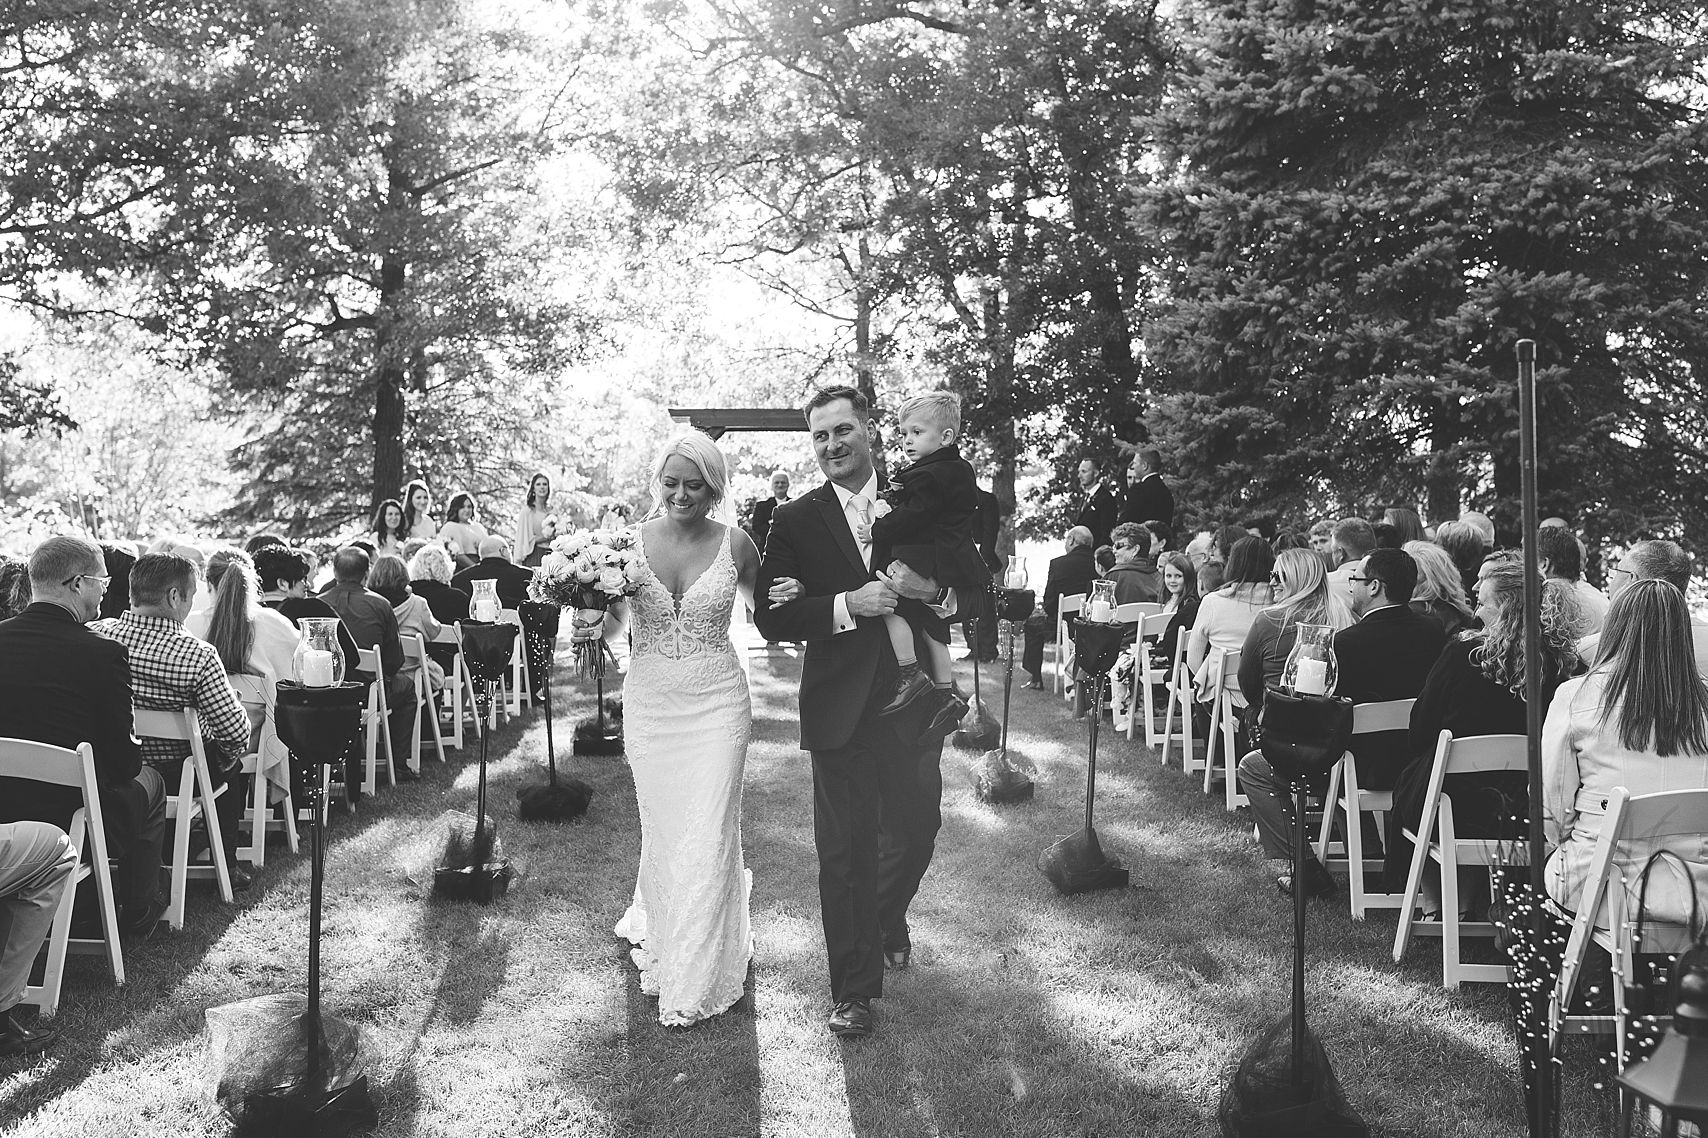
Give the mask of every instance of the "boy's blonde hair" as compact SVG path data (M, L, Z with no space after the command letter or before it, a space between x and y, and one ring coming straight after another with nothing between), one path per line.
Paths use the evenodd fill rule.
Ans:
M911 398L902 404L897 415L898 424L914 416L925 417L933 426L952 429L959 435L961 424L961 398L952 391L940 390Z

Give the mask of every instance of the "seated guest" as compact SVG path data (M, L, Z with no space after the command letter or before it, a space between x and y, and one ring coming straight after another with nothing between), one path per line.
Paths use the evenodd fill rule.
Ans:
M1658 579L1665 580L1687 595L1692 568L1691 558L1679 545L1667 540L1644 540L1634 544L1609 573L1609 595L1615 599L1624 586L1635 580ZM1690 622L1693 653L1699 673L1708 679L1708 622L1692 612ZM1595 660L1598 652L1600 634L1591 634L1581 638L1577 645L1578 655L1586 662Z
M1475 595L1480 567L1490 548L1483 542L1481 534L1474 528L1462 521L1443 522L1438 528L1434 540L1448 555L1457 569L1465 596L1469 598Z
M1349 579L1357 570L1358 563L1377 546L1373 527L1362 518L1346 518L1335 524L1331 540L1330 560L1333 564L1329 575L1330 587L1339 593L1342 601L1349 608L1354 608L1354 588Z
M1320 520L1311 526L1308 535L1309 547L1325 559L1325 564L1331 553L1333 537L1334 523L1327 520Z
M333 563L334 585L321 596L334 610L357 644L364 649L377 649L383 676L376 677L358 668L354 678L361 682L384 681L387 701L391 712L391 735L394 741L409 738L416 722L413 677L402 671L404 662L397 618L391 603L366 587L371 565L367 552L354 547L346 547L335 554ZM400 768L397 776L406 777Z
M1114 583L1116 604L1157 601L1160 587L1154 561L1140 562L1141 552L1148 547L1150 533L1137 523L1122 523L1114 527L1111 550L1112 563L1101 575Z
M1403 548L1404 543L1425 540L1423 521L1415 509L1403 506L1389 507L1384 513L1382 522L1395 528L1398 532L1401 544L1395 548Z
M1624 787L1632 796L1708 786L1708 689L1694 662L1688 610L1683 594L1664 579L1648 579L1625 584L1609 609L1596 659L1587 675L1561 683L1549 708L1542 737L1544 830L1551 851L1543 878L1553 900L1571 910L1577 905L1602 828L1604 806L1613 787ZM1663 871L1651 875L1645 913L1651 919L1682 923L1692 918L1691 890L1678 872ZM1627 879L1634 882L1654 849L1653 842L1625 843L1615 860ZM1697 895L1708 891L1708 863L1703 860L1704 835L1689 839L1686 860Z
M1231 558L1233 546L1241 540L1251 535L1245 528L1235 525L1228 525L1217 528L1211 559L1219 564L1226 565Z
M1609 602L1606 596L1582 579L1582 549L1575 535L1562 524L1556 525L1543 524L1535 535L1538 563L1544 577L1564 581L1576 592L1579 608L1578 637L1583 637L1599 632L1608 612Z
M452 577L451 585L473 596L473 581L491 579L497 581L496 590L502 608L515 609L527 596L527 590L533 576L532 570L513 563L506 556L509 546L502 537L490 536L480 543L480 559L473 567L460 571Z
M1408 607L1417 577L1416 563L1402 550L1375 550L1362 559L1349 579L1355 591L1352 609L1357 621L1336 634L1333 646L1339 668L1335 694L1359 703L1416 699L1446 642L1440 624ZM1266 854L1276 864L1291 861L1293 823L1290 785L1276 776L1259 751L1243 758L1238 769ZM1357 762L1361 789L1389 790L1411 757L1405 730L1356 736L1349 749ZM1315 897L1333 894L1333 879L1313 855L1305 867L1307 891ZM1291 872L1278 876L1278 888L1291 894Z
M408 569L400 559L382 554L375 562L369 576L368 585L373 591L391 603L397 620L400 636L419 635L424 645L431 642L441 633L442 625L435 617L425 599L411 592ZM426 659L431 690L438 691L444 687L445 675L441 666L431 659ZM400 672L413 686L415 666L406 661Z
M1353 615L1328 587L1326 570L1320 557L1306 550L1284 550L1276 559L1273 579L1277 596L1273 604L1258 611L1244 640L1238 674L1240 694L1245 707L1261 708L1265 687L1278 685L1286 662L1297 641L1297 624L1327 625L1338 631L1353 624Z
M1029 675L1028 687L1038 691L1043 686L1041 677L1044 642L1054 640L1060 599L1064 596L1087 593L1096 575L1090 529L1082 526L1071 527L1065 538L1065 553L1049 562L1043 601L1043 611L1028 617L1024 627L1023 666Z
M488 535L486 529L476 518L476 502L472 495L460 491L451 498L447 511L447 520L438 532L438 540L446 546L458 568L471 568L479 558L480 545Z
M1397 527L1385 522L1377 522L1370 525L1376 548L1391 549L1401 549L1404 543L1400 531Z
M1195 622L1200 600L1198 587L1199 573L1185 553L1171 552L1163 555L1161 562L1161 579L1166 596L1163 602L1163 612L1171 614L1171 620L1165 632L1158 642L1158 657L1165 661L1172 661L1179 638L1183 632L1189 632Z
M51 824L34 821L0 824L0 929L6 933L0 940L0 1059L39 1053L56 1041L56 1029L27 1029L13 1018L13 1009L23 998L36 957L48 935L78 858L65 832Z
M1490 734L1524 734L1527 730L1523 612L1523 564L1516 556L1492 559L1479 584L1477 615L1482 625L1449 641L1429 674L1413 708L1408 735L1411 759L1394 786L1395 810L1388 815L1385 874L1388 892L1404 892L1414 849L1402 831L1418 829L1441 730L1450 730L1457 739ZM1452 799L1456 831L1460 837L1512 838L1519 835L1528 816L1527 775L1521 772L1450 775L1442 788ZM1545 581L1541 609L1542 692L1544 702L1551 700L1556 687L1576 669L1577 655L1571 644L1574 605L1564 584ZM1438 876L1426 878L1425 915L1440 913Z
M295 625L280 613L261 604L257 579L249 556L235 549L219 549L209 556L207 580L214 589L214 601L207 613L185 621L186 630L213 645L228 675L248 674L262 677L270 686L281 680L294 680L294 654L300 638Z
M129 575L137 557L134 546L127 542L102 542L101 546L109 582L107 589L102 598L100 614L102 618L115 617L123 613L130 605Z
M190 634L182 627L191 610L198 579L196 565L178 554L166 553L139 557L131 575L132 607L120 617L98 621L91 627L126 647L136 708L168 710L195 708L202 729L212 784L228 788L214 803L233 889L244 890L252 884L249 875L236 862L239 823L248 798L249 776L242 771L241 758L247 751L251 732L250 721L226 679L225 669L213 647ZM142 743L142 759L158 771L168 788L177 789L183 763L190 755L188 742L145 737Z
M288 543L280 536L270 533L259 533L252 536L245 542L244 551L252 556L260 550L270 546L287 547Z
M409 586L412 592L426 602L434 618L443 625L470 619L470 595L452 586L453 568L450 557L442 547L430 545L418 552L409 564Z
M308 594L309 581L314 571L314 559L307 551L286 547L268 547L256 552L254 559L260 594L260 603L289 620L295 628L304 617L337 619L339 615L325 600ZM341 622L338 629L339 642L345 657L345 677L349 678L358 665L358 646L347 628Z
M1459 521L1471 527L1482 540L1486 550L1492 552L1499 548L1496 538L1496 531L1492 519L1486 514L1476 511L1466 511L1461 513Z
M122 933L149 936L169 906L160 886L167 789L159 773L142 762L142 749L132 733L132 673L123 647L86 627L97 615L107 578L101 548L79 536L57 536L44 541L30 556L29 571L33 600L23 613L0 624L0 736L33 740L71 749L86 741L92 746L109 853L120 863L114 880ZM82 797L75 789L0 777L0 821L45 821L67 830Z
M1116 554L1113 545L1105 545L1097 548L1094 554L1094 561L1099 577L1107 577L1110 571L1116 566Z
M1274 602L1274 590L1270 583L1275 557L1262 537L1248 536L1235 544L1226 567L1226 583L1212 593L1203 595L1188 643L1186 662L1203 699L1215 694L1202 690L1208 681L1208 665L1212 648L1231 650L1242 648L1259 610Z
M1449 639L1458 635L1460 631L1477 626L1477 618L1468 603L1457 568L1444 549L1431 542L1417 540L1406 543L1405 550L1418 566L1418 582L1410 604L1413 609L1438 621Z
M20 559L5 557L0 559L0 620L8 619L22 612L30 603L30 589L28 575L28 563Z

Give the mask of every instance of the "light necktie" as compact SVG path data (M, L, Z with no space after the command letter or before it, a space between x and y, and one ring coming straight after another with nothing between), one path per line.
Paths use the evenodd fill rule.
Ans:
M855 533L856 542L860 549L864 561L869 569L871 557L871 544L869 539L871 520L871 500L862 494L853 496L850 501L858 522L865 527L866 538L861 537L861 530L856 526Z

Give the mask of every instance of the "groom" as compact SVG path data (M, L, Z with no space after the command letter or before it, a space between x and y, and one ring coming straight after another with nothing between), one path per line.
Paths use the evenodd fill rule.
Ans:
M906 968L911 950L906 914L932 856L941 817L941 739L927 748L898 733L896 719L878 717L899 672L882 620L904 595L925 601L946 617L953 615L953 597L899 563L874 565L872 546L859 540L859 522L868 523L879 489L872 458L872 435L867 398L852 387L831 387L818 392L804 408L815 458L828 480L820 489L775 508L760 573L755 623L766 640L807 642L800 687L801 747L811 753L814 779L814 816L822 916L834 1006L828 1028L841 1037L863 1036L871 1032L871 1000L881 996L885 966ZM804 596L773 606L767 598L775 580L792 577L804 586Z

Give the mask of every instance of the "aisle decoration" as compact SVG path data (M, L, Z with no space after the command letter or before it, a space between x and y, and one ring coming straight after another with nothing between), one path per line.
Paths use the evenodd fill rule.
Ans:
M518 817L531 821L570 821L586 813L593 791L592 787L580 780L565 776L560 780L556 766L553 727L552 674L561 610L557 604L531 599L518 606L529 665L538 677L545 703L549 781L542 785L518 789Z
M492 730L482 732L475 813L472 817L460 811L447 811L442 817L445 844L434 871L433 894L450 900L472 900L484 905L505 894L516 872L504 853L495 821L487 812L488 752ZM509 672L520 627L507 623L458 622L458 633L471 677L481 684L482 714L487 714L497 698L497 689Z
M606 616L613 605L634 595L651 575L635 528L583 530L557 538L536 572L530 591L532 599L574 610L574 650L581 675L594 677L596 688L596 715L577 724L574 733L572 750L577 755L618 755L624 751L620 717L608 720L603 683L606 662L612 656L602 634Z
M995 610L1007 637L1007 654L1003 693L1003 713L996 747L982 754L973 772L976 795L983 801L995 803L1016 803L1032 800L1036 787L1028 772L1017 764L1008 743L1008 726L1014 667L1014 641L1026 618L1031 615L1036 603L1035 593L1026 587L1027 575L1023 561L1017 558L1009 567L1005 587L995 592Z

